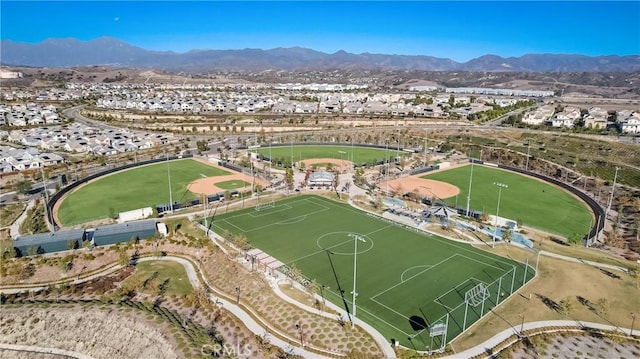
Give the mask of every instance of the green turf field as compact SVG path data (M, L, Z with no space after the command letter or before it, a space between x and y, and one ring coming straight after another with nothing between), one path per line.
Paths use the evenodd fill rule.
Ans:
M275 161L279 161L285 164L290 163L292 158L294 162L302 162L306 159L327 158L331 158L339 160L352 161L359 165L363 163L374 164L378 161L384 160L388 158L403 157L408 155L408 152L399 151L395 148L384 149L353 146L343 146L320 145L316 146L295 146L263 147L255 150L261 155L272 158Z
M190 182L205 177L225 175L230 173L191 159L184 159L175 161L163 162L120 172L101 178L78 189L69 194L63 201L58 212L58 217L63 225L72 225L107 217L120 212L169 202L169 195L168 178L170 172L172 193L172 199L179 202L196 197L186 189Z
M307 278L312 279L325 286L324 297L344 309L338 288L338 281L351 311L355 246L357 242L357 317L369 323L389 339L393 338L410 347L405 338L412 337L423 351L430 342L427 327L445 321L449 311L448 339L452 339L473 323L484 313L522 286L523 280L532 278L534 270L529 267L526 273L522 264L474 248L469 244L453 242L387 221L340 203L316 196L301 195L276 202L274 207L257 210L251 208L215 216L212 227L218 234L226 230L236 233L244 233L251 245L264 251L288 265L295 264ZM464 293L481 282L489 285L489 296L484 307L469 305L465 323ZM364 241L355 241L350 232L359 235Z
M528 226L557 234L569 238L575 236L582 237L589 229L591 223L591 214L586 204L562 189L541 181L514 173L480 165L473 165L473 182L471 188L471 197L470 208L486 213L496 214L498 199L498 188L494 183L498 182L508 185L508 188L502 188L499 213L500 217L510 218ZM423 176L422 178L437 180L450 183L456 185L461 191L457 198L458 207L466 208L466 204L471 167L470 165ZM450 198L446 201L451 205L455 204L455 198Z
M225 190L231 190L244 187L250 186L251 184L247 182L240 180L229 180L231 181L226 181L215 183L215 186Z
M156 289L161 286L167 296L175 295L180 296L186 296L191 293L193 289L186 272L183 266L178 263L166 261L144 261L136 264L134 276L138 276L142 279L143 287L141 291L147 294L162 292ZM151 288L151 286L156 286L156 288Z

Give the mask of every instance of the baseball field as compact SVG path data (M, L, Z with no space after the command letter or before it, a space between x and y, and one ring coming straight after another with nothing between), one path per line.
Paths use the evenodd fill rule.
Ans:
M479 250L466 243L458 243L387 221L379 217L318 196L302 195L276 202L273 207L251 208L219 215L208 219L217 233L228 231L245 235L252 246L260 249L286 264L298 268L306 278L315 280L322 291L318 293L341 308L349 307L349 314L367 322L388 338L398 340L407 347L414 345L421 350L439 348L446 332L446 342L454 338L534 276L534 270L518 262ZM439 335L429 336L434 328L445 330ZM356 307L352 306L354 289L356 294ZM350 319L344 315L345 322Z
M402 157L409 154L395 148L384 149L367 147L335 146L326 145L320 146L303 146L295 145L293 146L263 147L254 150L259 154L288 164L293 159L294 162L303 162L307 159L324 158L350 161L359 165L363 163L374 164L378 161L382 161L388 158Z
M65 226L77 224L113 216L120 212L169 202L169 177L171 184L172 199L178 202L193 198L197 195L187 190L187 184L202 178L231 174L226 171L192 159L183 159L175 161L164 162L136 168L119 172L100 178L81 187L72 192L65 197L57 210L58 220Z
M499 216L515 220L524 225L560 235L567 238L580 237L587 233L593 222L591 213L586 205L580 200L565 190L536 179L511 172L485 166L474 165L471 187L470 209L495 215L498 208L499 187L495 183L503 184L509 187L502 187L500 198ZM420 178L442 181L455 185L461 190L457 197L457 207L466 208L466 204L471 174L471 166L467 165L426 175ZM456 198L451 197L446 200L449 205L455 205Z

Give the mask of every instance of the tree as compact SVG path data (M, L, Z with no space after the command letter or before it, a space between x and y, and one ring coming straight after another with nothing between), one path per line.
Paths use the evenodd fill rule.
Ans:
M204 152L208 150L209 149L206 141L204 140L200 140L202 141L197 141L196 143L198 151Z
M483 213L479 215L478 218L479 221L484 223L488 222L489 218L489 215L487 213Z
M502 238L503 242L511 242L513 234L512 232L512 228L510 227L506 227L503 231Z
M574 304L571 298L572 297L567 297L559 302L559 307L560 313L566 315L570 315L570 314L574 308Z
M602 315L606 315L608 311L608 303L606 299L607 298L601 298L596 301L595 306L597 314Z
M127 266L128 265L130 261L130 257L124 248L119 251L119 264L123 266Z
M295 263L289 267L288 275L289 279L293 282L300 282L302 278L302 274L300 269L296 267Z
M34 256L38 254L38 247L36 246L29 246L27 249L27 254L30 256Z
M250 246L248 241L246 237L243 233L241 233L232 237L232 243L237 247L242 250L246 250L250 249Z
M21 194L25 195L28 194L32 187L32 183L29 179L25 179L21 181L18 181L14 186L14 190Z
M313 298L317 292L318 288L318 284L315 279L314 279L305 283L305 289L309 295Z
M288 189L293 189L294 181L294 176L293 169L291 168L287 168L286 171L285 176L285 180Z
M70 240L67 241L67 249L69 250L73 250L78 249L78 242L75 240L70 239Z

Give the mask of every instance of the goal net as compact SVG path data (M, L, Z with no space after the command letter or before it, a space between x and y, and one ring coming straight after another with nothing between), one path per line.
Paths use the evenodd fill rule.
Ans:
M469 304L475 307L483 303L490 295L488 288L485 283L480 283L465 293L465 301Z
M273 201L268 201L270 202L259 203L255 206L255 210L258 211L260 211L264 209L271 208L275 207L275 202Z

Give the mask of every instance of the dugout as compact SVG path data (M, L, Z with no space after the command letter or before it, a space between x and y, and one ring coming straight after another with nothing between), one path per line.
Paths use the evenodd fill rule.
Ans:
M85 233L84 229L75 229L71 230L68 230L35 234L31 235L20 236L15 240L13 242L13 246L17 251L20 257L29 255L29 248L33 247L36 254L41 254L64 251L71 249L82 248L82 243L85 238Z
M144 220L142 221L130 222L119 224L108 225L97 227L92 231L88 230L87 232L93 232L89 234L96 246L108 245L123 242L127 242L134 237L140 240L155 236L157 229L155 220Z

